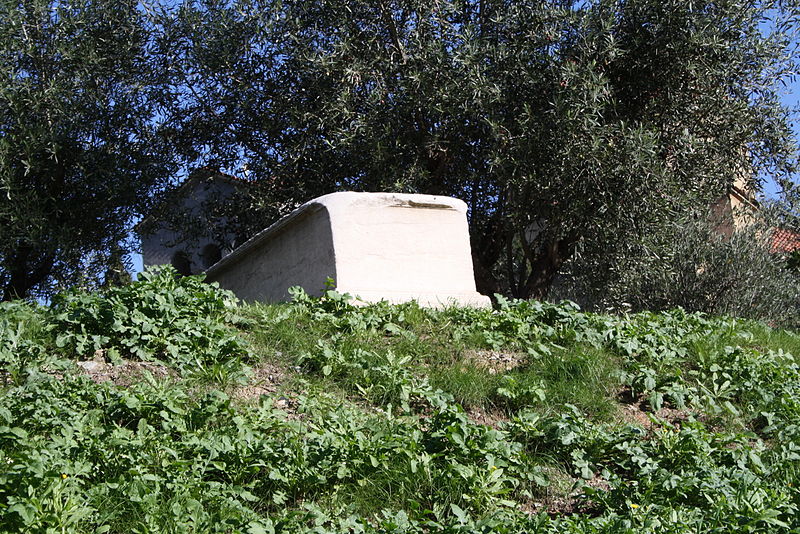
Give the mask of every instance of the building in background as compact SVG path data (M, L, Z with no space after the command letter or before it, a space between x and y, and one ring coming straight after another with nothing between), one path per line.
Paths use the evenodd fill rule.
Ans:
M235 234L225 230L228 220L219 208L236 193L238 188L246 186L247 182L209 168L202 168L192 173L190 177L177 188L167 193L163 201L136 228L142 244L142 258L144 267L153 265L170 264L181 274L187 276L201 273L230 253L238 244Z
M752 188L744 178L739 178L730 187L727 195L720 198L712 207L711 218L716 224L717 231L728 238L737 230L752 224L756 221L760 206ZM776 227L769 230L769 249L772 254L790 254L800 251L800 232L785 228Z
M716 224L717 231L727 237L731 236L735 230L740 229L754 222L754 215L759 211L759 205L753 188L744 177L739 177L729 187L728 193L712 205L711 214L712 221Z

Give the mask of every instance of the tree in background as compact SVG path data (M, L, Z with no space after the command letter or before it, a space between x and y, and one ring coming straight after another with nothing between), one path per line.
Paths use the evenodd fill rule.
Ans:
M794 141L776 92L778 82L795 72L788 31L796 20L797 3L772 1L598 0L593 1L397 0L210 0L184 3L164 26L175 73L172 138L190 165L210 164L235 172L245 167L254 184L235 211L252 217L237 222L251 233L310 197L338 190L379 190L451 195L467 201L479 290L542 298L576 248L584 257L615 258L635 237L659 231L687 209L710 205L737 176L748 175L756 187L766 172L780 179L794 172ZM774 33L763 33L765 18L772 17ZM600 275L591 283L600 287L606 280Z
M132 223L172 168L174 147L186 168L211 167L247 176L252 185L214 212L242 237L253 233L309 198L338 190L379 190L451 195L467 201L479 290L542 298L574 252L599 260L619 257L638 236L660 232L682 212L712 203L737 176L786 178L792 175L794 143L775 86L796 69L787 31L796 23L797 1L565 0L507 2L498 0L194 0L152 8L129 2L60 2L27 0L0 4L0 278L4 299L33 295L83 280L100 278L131 244L125 242ZM592 284L600 288L608 281L598 270ZM775 32L763 33L767 16Z
M133 220L149 204L152 192L171 173L169 151L155 134L161 92L157 90L164 72L157 64L160 58L152 53L154 42L146 7L133 1L101 1L3 0L0 4L0 288L3 300L45 295L61 286L95 281L120 261L132 244L127 242Z
M787 266L788 255L775 250L771 242L776 229L770 216L732 230L731 235L720 234L717 220L709 219L707 212L699 212L668 223L658 232L631 241L625 249L593 262L591 257L575 257L568 262L564 285L555 289L561 297L573 298L600 310L618 312L660 311L681 307L687 310L765 320L779 325L797 327L800 323L800 276ZM600 288L595 284L597 271L602 271L604 282Z

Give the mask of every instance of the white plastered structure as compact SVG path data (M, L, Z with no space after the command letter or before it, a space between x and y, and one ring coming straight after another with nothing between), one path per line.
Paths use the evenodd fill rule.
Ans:
M275 302L289 300L288 287L300 286L311 295L320 295L328 278L334 279L337 291L350 294L363 302L386 301L396 303L417 300L421 306L438 307L454 305L485 307L490 306L490 299L476 292L466 214L466 204L458 199L440 196L405 194L343 192L326 195L308 202L255 236L207 270L207 279L231 290L243 300Z

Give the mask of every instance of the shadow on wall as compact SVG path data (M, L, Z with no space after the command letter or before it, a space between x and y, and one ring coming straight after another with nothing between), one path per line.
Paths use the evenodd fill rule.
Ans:
M201 268L197 270L203 270L207 269L222 259L222 252L219 246L215 244L207 244L202 249L199 255ZM176 270L180 274L184 276L189 276L193 274L193 263L189 254L183 250L179 250L173 254L170 263Z

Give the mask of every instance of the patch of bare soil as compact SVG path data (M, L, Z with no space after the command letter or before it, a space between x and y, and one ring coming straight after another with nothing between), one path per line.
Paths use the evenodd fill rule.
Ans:
M124 360L115 364L106 361L103 351L97 351L92 360L76 362L83 373L96 383L111 382L119 386L129 386L141 380L147 372L157 378L161 378L174 375L174 371L159 363L142 361Z
M553 517L578 513L585 514L591 514L595 504L586 498L584 490L585 486L605 491L610 489L608 482L597 474L591 480L585 480L574 477L553 468L549 468L547 474L550 479L550 487L544 488L545 492L534 499L523 504L522 510L531 514L545 513Z
M488 410L488 411L480 407L470 407L465 409L468 416L473 422L477 424L489 426L493 428L499 428L500 424L509 421L509 419L507 415L501 411Z
M299 404L293 393L282 387L291 373L287 368L274 362L263 362L252 369L253 375L247 384L238 386L229 391L231 398L244 403L257 403L263 401L271 402L274 407L285 412L287 419L302 419L304 415L298 412Z
M240 400L247 400L258 399L263 395L269 396L274 394L285 380L288 373L286 369L274 363L268 362L264 362L252 369L253 375L248 384L237 387L231 392L231 397Z
M618 397L621 403L619 413L622 420L628 423L643 427L646 431L650 431L659 426L652 421L651 414L658 419L666 421L674 425L679 426L681 422L689 419L689 411L677 409L665 406L655 411L653 411L648 401L642 396L634 396L627 386L620 393Z
M478 367L487 369L489 373L493 374L502 373L523 365L526 361L527 357L525 353L488 350L467 350L464 354L465 360L469 361Z

